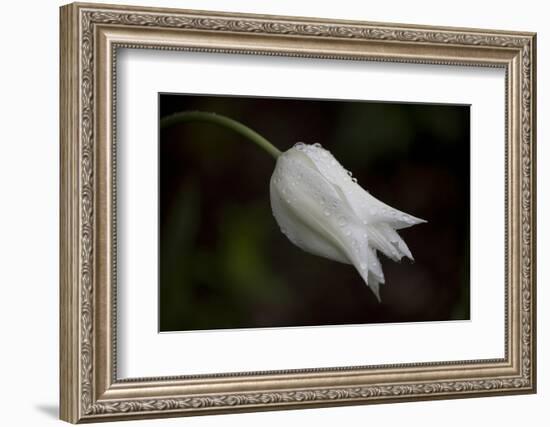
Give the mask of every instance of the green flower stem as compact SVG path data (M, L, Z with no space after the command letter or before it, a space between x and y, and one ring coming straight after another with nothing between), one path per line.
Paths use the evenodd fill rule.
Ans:
M262 148L277 159L281 152L266 139L255 131L239 122L225 116L209 112L193 111L179 112L163 118L160 121L160 128L162 130L174 125L191 122L202 122L213 123L232 130L253 142Z

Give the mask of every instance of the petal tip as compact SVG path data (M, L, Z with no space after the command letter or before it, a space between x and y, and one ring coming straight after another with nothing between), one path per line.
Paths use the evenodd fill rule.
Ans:
M378 303L380 304L381 303L381 299L379 283L375 285L377 286L369 287L372 291L376 298Z
M407 223L411 226L414 225L422 224L423 223L427 223L428 221L421 218L416 217L412 216L409 216Z

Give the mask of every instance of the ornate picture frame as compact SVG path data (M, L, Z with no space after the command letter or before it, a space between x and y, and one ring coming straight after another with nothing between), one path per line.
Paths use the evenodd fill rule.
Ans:
M76 3L61 7L60 124L61 151L60 290L60 418L71 423L298 408L529 393L536 392L536 203L535 142L536 34L528 33L344 21ZM505 290L504 358L291 370L127 379L117 378L116 292L117 254L116 225L116 61L119 48L165 50L419 64L494 67L505 70L505 180Z

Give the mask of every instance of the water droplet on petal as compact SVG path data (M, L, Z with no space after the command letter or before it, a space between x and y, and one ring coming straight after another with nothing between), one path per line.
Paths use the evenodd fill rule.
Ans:
M367 265L364 263L360 263L360 267L363 271L364 270L367 268Z
M326 217L330 216L330 212L328 210L324 210L323 212L325 216L328 216Z
M313 147L318 148L322 148L322 145L319 143L315 143L314 142Z

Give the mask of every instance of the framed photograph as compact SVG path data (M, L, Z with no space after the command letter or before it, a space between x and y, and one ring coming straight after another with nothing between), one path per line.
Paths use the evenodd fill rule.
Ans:
M535 33L435 27L75 3L61 7L61 209L60 418L73 423L298 408L529 393L536 391L535 286L535 185Z

